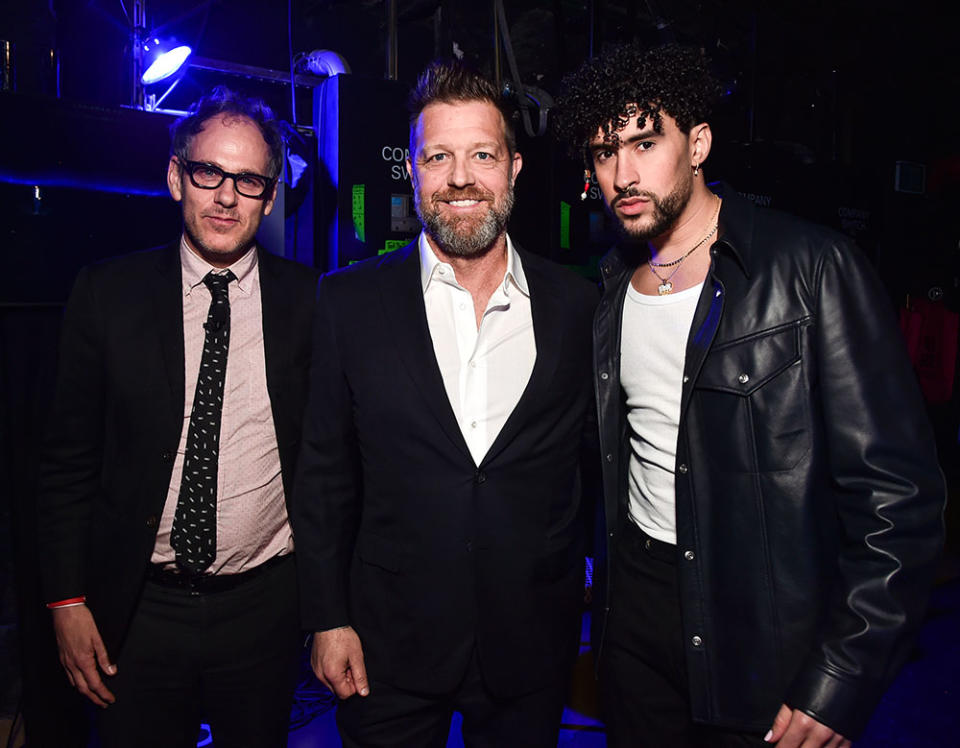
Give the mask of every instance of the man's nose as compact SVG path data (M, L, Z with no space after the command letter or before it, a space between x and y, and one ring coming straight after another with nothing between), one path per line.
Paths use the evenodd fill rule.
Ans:
M631 159L624 157L621 155L616 158L616 163L614 177L614 187L619 192L624 192L639 183L639 175L637 170Z
M238 194L236 191L236 183L234 177L225 176L223 181L215 191L215 199L217 203L227 207L235 205L238 200Z
M461 188L474 183L474 179L471 166L468 160L459 158L455 158L448 174L447 182L451 186Z

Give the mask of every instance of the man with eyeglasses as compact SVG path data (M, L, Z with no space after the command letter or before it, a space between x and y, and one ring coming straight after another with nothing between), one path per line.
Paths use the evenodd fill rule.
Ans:
M209 722L217 746L284 746L300 642L289 499L305 401L316 272L262 251L254 235L274 204L283 153L282 136L272 113L263 103L217 88L174 125L166 182L183 215L183 235L173 245L104 262L81 271L65 310L56 395L41 468L40 531L43 582L64 669L72 685L99 708L99 729L103 746L194 746L201 718Z

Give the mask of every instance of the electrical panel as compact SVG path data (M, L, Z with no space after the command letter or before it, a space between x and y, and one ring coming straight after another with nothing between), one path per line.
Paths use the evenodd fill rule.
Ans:
M421 228L414 209L412 185L406 169L409 133L406 103L409 91L406 85L397 81L345 74L328 77L314 92L314 122L321 168L320 217L318 231L326 237L325 268L340 267L399 248L415 238Z

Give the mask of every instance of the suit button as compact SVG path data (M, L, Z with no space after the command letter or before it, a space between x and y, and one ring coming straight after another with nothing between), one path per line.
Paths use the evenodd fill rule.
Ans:
M748 374L746 373L741 373L738 377L738 382L741 384L745 384L749 382L750 378Z
M475 484L480 485L486 482L486 477L485 473L481 471L477 471L475 475Z
M690 561L694 560L695 556L694 552L690 550L688 550L683 554L685 560Z
M681 474L687 474L688 472L688 468L686 464L680 464L678 468L678 472Z
M608 453L606 456L606 461L612 463L614 458L612 454Z
M156 515L151 515L147 518L145 523L147 527L151 528L156 527L158 523L158 519Z
M694 635L691 640L692 645L697 648L701 647L703 643L702 638L698 635Z

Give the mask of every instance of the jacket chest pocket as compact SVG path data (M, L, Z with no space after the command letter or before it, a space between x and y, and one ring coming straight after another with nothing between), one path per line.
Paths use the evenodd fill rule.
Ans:
M724 472L764 472L788 470L796 466L810 448L809 392L805 381L802 363L802 331L805 324L803 320L715 346L707 356L697 381L690 416L692 427L699 430L699 437L708 459Z

